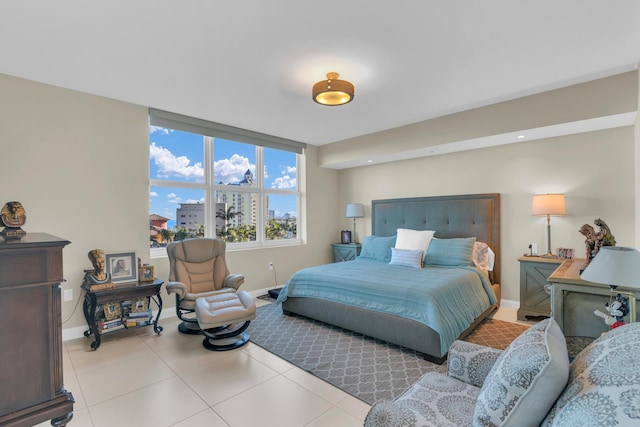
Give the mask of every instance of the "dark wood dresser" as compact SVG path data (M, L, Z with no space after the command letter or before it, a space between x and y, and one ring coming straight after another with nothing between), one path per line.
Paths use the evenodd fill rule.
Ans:
M28 233L18 240L0 238L0 392L0 426L31 426L50 419L53 426L64 426L71 420L74 400L72 394L64 389L63 377L61 307L61 291L59 285L63 280L63 249L69 241L44 233Z

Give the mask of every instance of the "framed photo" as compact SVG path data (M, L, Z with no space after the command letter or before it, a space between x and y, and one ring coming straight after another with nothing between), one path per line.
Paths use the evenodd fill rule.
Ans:
M153 281L155 277L154 274L154 266L144 265L140 267L139 268L139 281L142 282L149 282Z
M574 257L574 249L572 248L558 248L557 251L557 256L562 259L573 259Z
M111 302L103 305L104 315L104 316L107 321L114 320L120 317L121 317L121 308L120 303L116 302Z
M347 244L351 243L351 231L346 230L342 230L344 231L341 231L341 243L343 244Z
M138 280L138 269L136 261L137 260L135 252L121 252L117 253L109 253L105 255L107 273L110 274L112 282L116 283L121 282L130 282Z
M144 297L145 298L139 298L132 300L131 308L131 312L135 313L148 311L149 305L149 303L148 298Z

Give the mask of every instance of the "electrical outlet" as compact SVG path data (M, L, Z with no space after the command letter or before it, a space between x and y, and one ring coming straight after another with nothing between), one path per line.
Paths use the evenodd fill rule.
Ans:
M270 262L269 260L268 265L269 270L273 270L274 268L274 264L271 260Z
M65 289L63 295L64 302L65 301L72 301L73 299L73 289Z

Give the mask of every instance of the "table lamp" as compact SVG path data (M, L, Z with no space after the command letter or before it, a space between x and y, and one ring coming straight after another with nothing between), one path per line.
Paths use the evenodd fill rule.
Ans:
M532 205L532 215L537 216L547 216L547 253L543 257L556 257L552 252L551 245L550 216L562 216L566 215L566 210L564 194L544 194L540 195L534 195Z
M604 246L599 249L597 254L592 260L579 277L584 280L595 283L609 285L611 290L612 298L614 292L618 286L634 289L640 289L640 252L634 248L615 246ZM627 292L625 295L629 296L629 315L630 322L636 322L635 298L635 294Z
M359 203L346 204L346 212L345 216L348 218L353 218L353 234L352 243L357 243L356 236L356 218L364 217L364 206Z

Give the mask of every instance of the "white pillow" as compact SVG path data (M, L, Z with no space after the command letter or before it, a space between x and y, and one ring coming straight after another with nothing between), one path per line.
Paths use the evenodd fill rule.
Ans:
M418 250L410 250L391 248L391 260L388 264L408 266L415 268L422 268L423 252Z
M426 253L431 240L435 233L435 231L429 230L415 230L398 228L397 231L397 236L395 246L396 249L414 250L422 251L423 255Z

